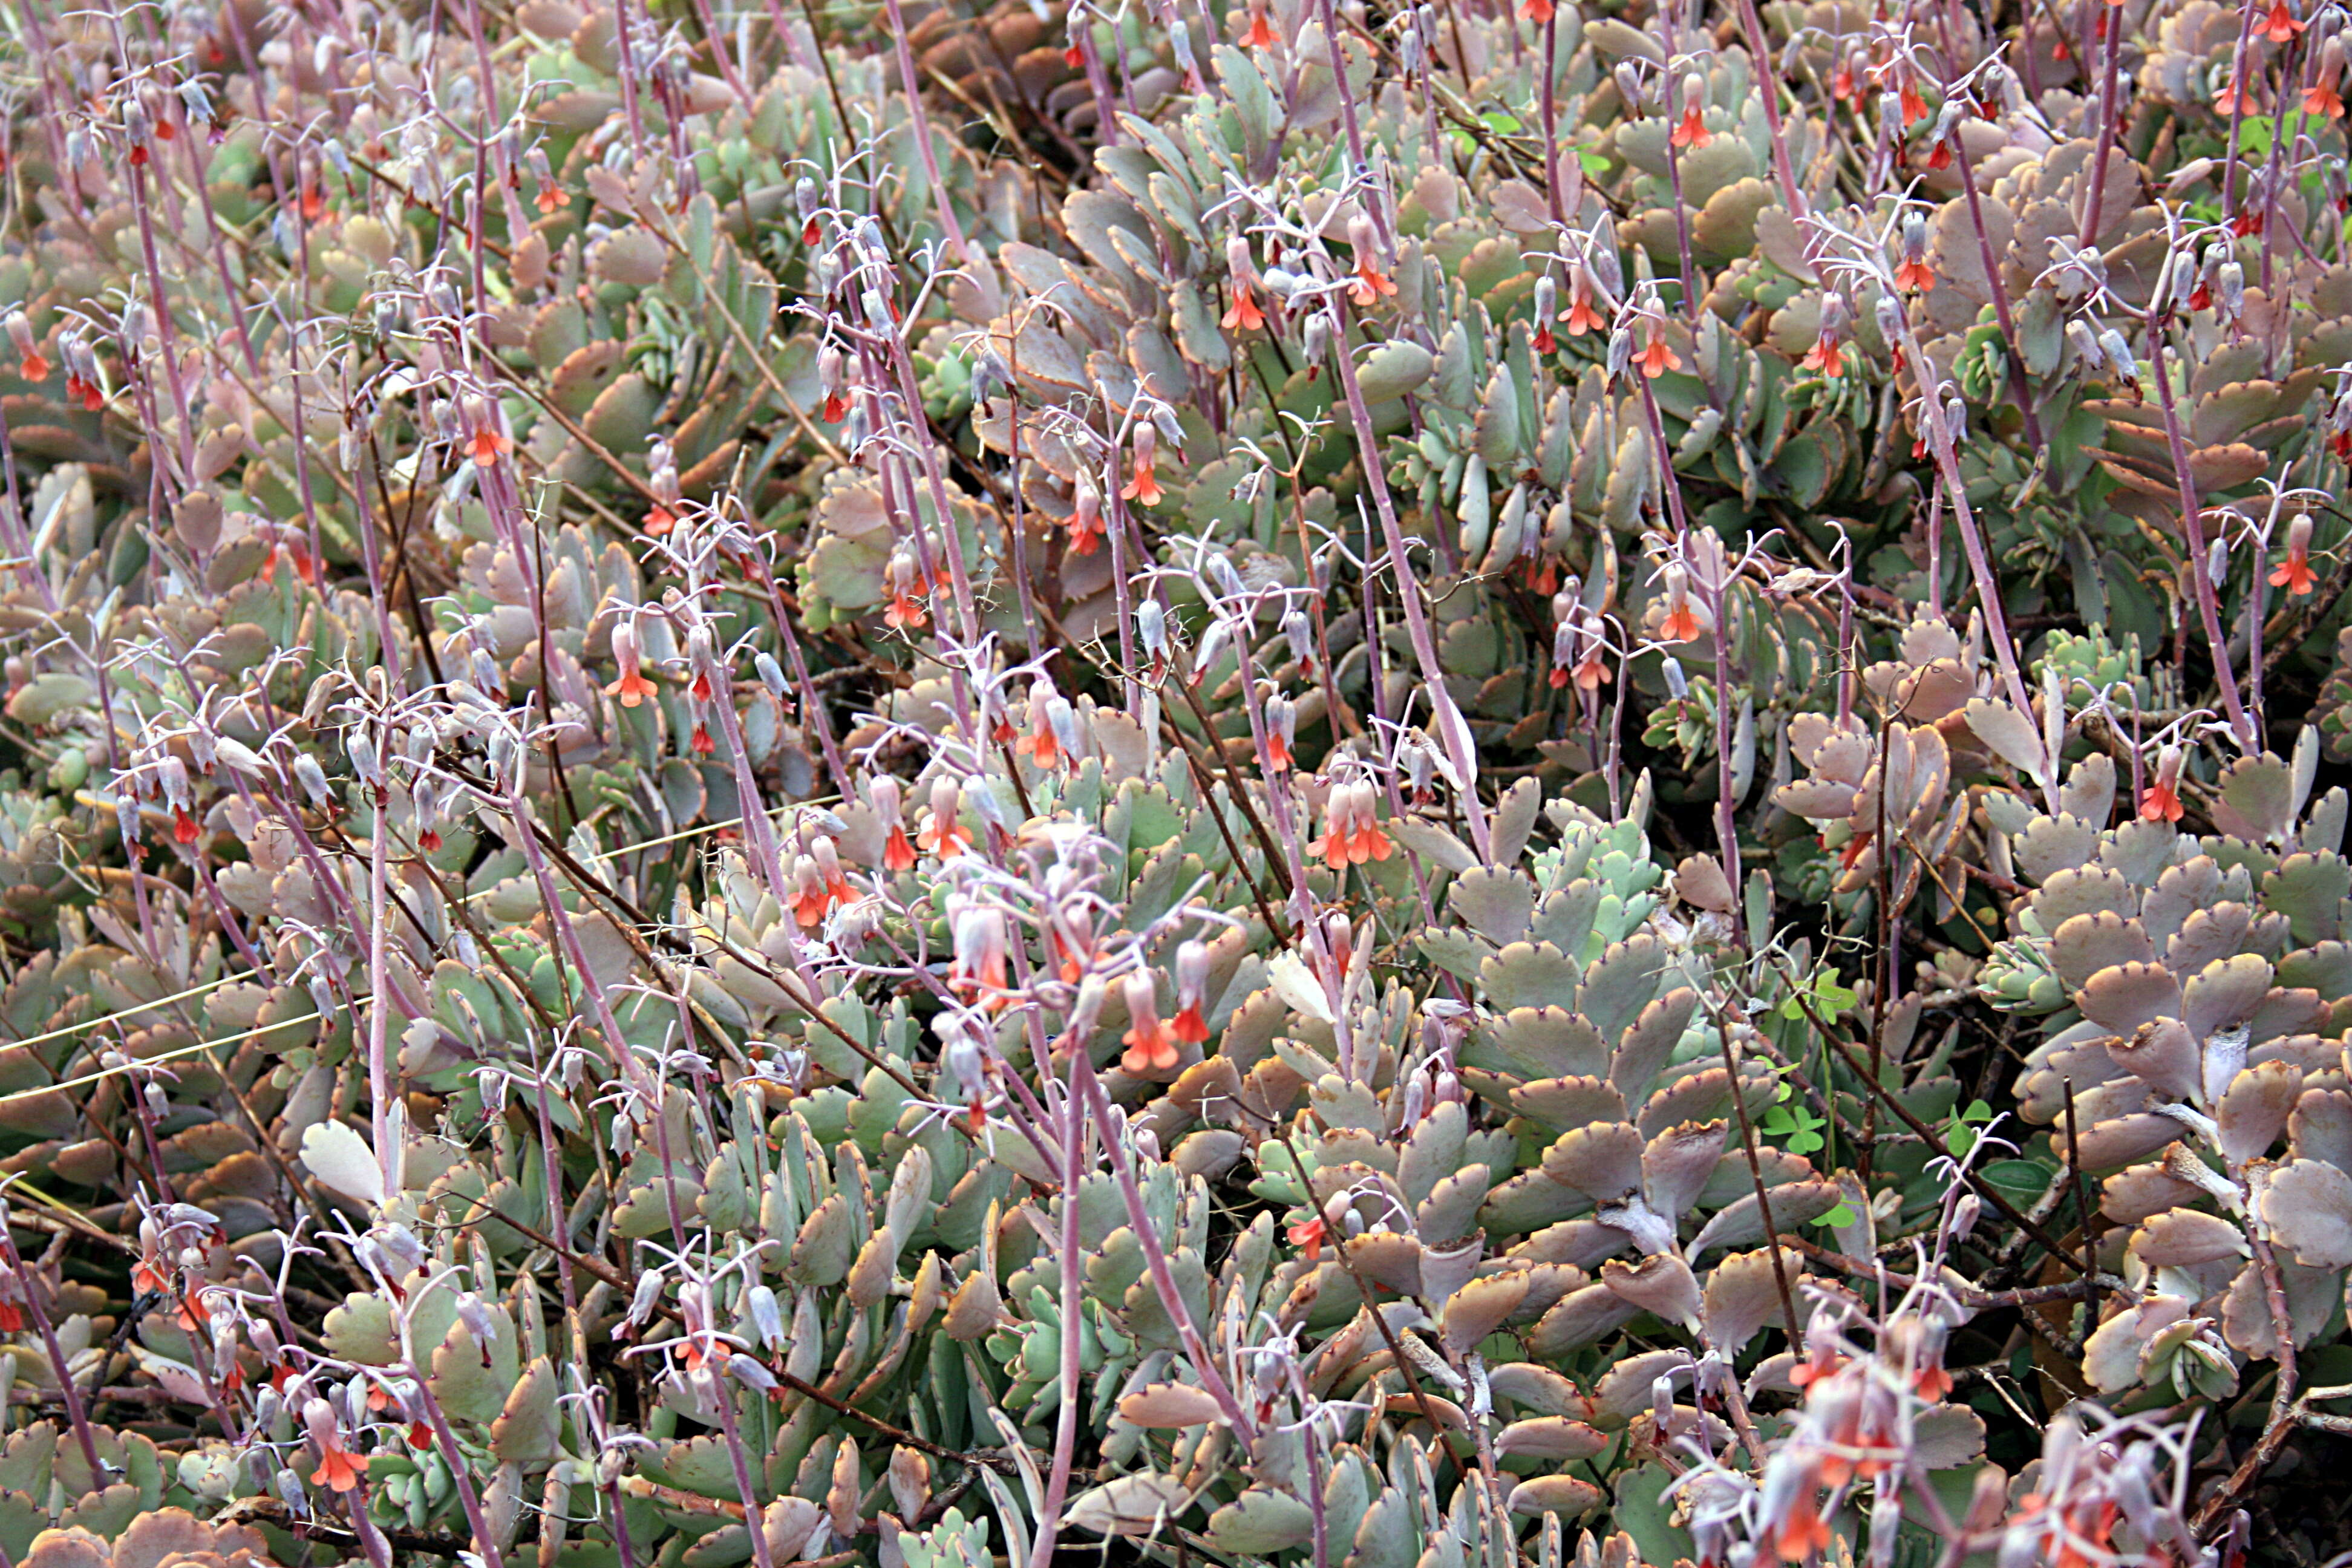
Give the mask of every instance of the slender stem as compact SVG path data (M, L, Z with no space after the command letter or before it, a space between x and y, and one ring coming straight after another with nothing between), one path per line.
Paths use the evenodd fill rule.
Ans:
M1080 1232L1080 1190L1075 1178L1086 1164L1087 1110L1076 1085L1077 1063L1085 1056L1087 1041L1071 1037L1066 1042L1071 1059L1072 1081L1061 1110L1064 1127L1064 1185L1058 1200L1062 1211L1059 1238L1061 1340L1055 1446L1045 1497L1030 1568L1050 1568L1072 1470L1077 1427L1082 1351L1080 1313L1084 1303Z
M61 1399L95 1485L106 1474L70 1364L59 1342L37 1279L26 1265L9 1229L10 1217L4 1199L0 1199L0 1248L17 1284L25 1307L40 1336L60 1388Z
M2178 412L2163 319L2150 315L2152 372L2158 389L2159 405L2182 506L2182 524L2189 547L2187 565L2228 721L2240 743L2250 750L2258 744L2258 736L2243 706L2231 665L2214 587L2207 572L2207 549L2198 490ZM1964 498L1956 497L1956 504L1965 507ZM2021 711L2032 710L2021 701Z
M911 125L911 132L933 205L958 259L967 265L975 260L975 252L962 229L941 176L908 31L898 0L884 0ZM911 405L911 410L919 413L922 405L919 399ZM941 526L949 526L943 514Z
M1440 741L1460 783L1459 797L1472 842L1482 861L1492 860L1487 816L1475 789L1479 773L1475 748L1467 725L1444 682L1444 670L1420 593L1386 477L1381 448L1346 340L1344 319L1336 324L1331 359L1345 395L1365 476L1370 487L1412 644L1428 690Z
M1255 1443L1257 1428L1223 1378L1173 1277L1157 1229L1145 1207L1132 1164L1133 1153L1120 1140L1106 1139L1111 1169L1134 1232L1142 1246L1150 1279L1204 1390L1210 1394L1244 1447ZM1072 1079L1099 1124L1109 1125L1109 1101L1083 1047L1072 1051Z

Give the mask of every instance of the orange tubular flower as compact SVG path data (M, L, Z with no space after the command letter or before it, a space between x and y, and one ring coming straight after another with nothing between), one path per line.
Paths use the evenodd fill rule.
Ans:
M2179 784L2185 758L2179 745L2167 744L2160 752L2156 775L2144 792L2139 805L2139 816L2146 820L2179 823L2186 812L2179 793Z
M1006 999L1008 935L1003 912L984 907L966 907L955 915L952 924L953 960L948 983L950 992L967 1002L992 1011L1003 1007Z
M1771 1528L1776 1554L1784 1562L1799 1563L1829 1548L1832 1540L1830 1526L1819 1512L1817 1498L1810 1488L1791 1501L1791 1506Z
M934 780L930 794L930 809L926 824L917 836L916 845L923 851L945 860L971 851L973 842L971 835L961 824L961 787L955 780L943 776Z
M1266 704L1266 766L1271 771L1287 771L1295 765L1295 752L1297 715L1296 705L1287 698L1277 695L1269 698Z
M1556 13L1552 0L1526 0L1521 13L1528 21L1538 26L1541 26L1550 21Z
M1278 36L1271 24L1265 6L1262 2L1249 7L1249 26L1242 40L1244 47L1254 49L1271 47L1277 42Z
M1842 375L1843 367L1843 338L1850 317L1850 311L1842 294L1833 290L1823 296L1817 342L1801 361L1801 367L1832 376Z
M1197 940L1188 940L1181 945L1175 961L1179 1012L1169 1026L1169 1032L1175 1040L1186 1044L1202 1044L1208 1038L1209 1030L1202 1013L1209 961L1207 948Z
M1580 265L1573 271L1570 306L1562 320L1568 332L1572 337L1603 330L1607 319L1595 308L1591 279Z
M53 367L47 358L40 352L28 318L21 310L10 312L5 321L5 331L20 358L20 374L25 381L37 383L47 380Z
M612 647L618 670L618 678L604 689L606 694L616 698L625 708L634 708L656 692L656 687L642 671L640 645L633 620L624 620L615 625L612 636Z
M1326 835L1307 847L1307 853L1323 859L1332 870L1343 870L1348 866L1388 859L1393 847L1375 817L1376 792L1370 783L1335 785L1327 806Z
M1233 301L1221 319L1221 325L1227 331L1250 331L1265 327L1266 318L1255 300L1250 284L1236 279L1233 286Z
M1643 348L1635 357L1635 363L1640 366L1645 378L1654 379L1670 371L1680 371L1683 363L1667 343L1662 332L1654 324Z
M312 1482L341 1493L357 1489L364 1475L364 1461L357 1458L343 1446L333 1409L324 1399L313 1397L306 1402L303 1411L304 1425L311 1440L318 1446L322 1460L311 1476Z
M1908 292L1926 293L1933 289L1937 281L1935 273L1924 258L1906 258L1896 268L1895 276L1898 288Z
M2309 595L2317 586L2318 575L2309 562L2309 548L2312 528L2310 518L2304 514L2294 519L2289 525L2287 558L2284 563L2270 573L2267 580L2271 585L2284 587L2291 596L2300 597Z
M1048 919L1046 934L1049 953L1056 964L1059 977L1066 984L1078 984L1091 967L1099 951L1089 913L1080 905L1066 905Z
M1378 267L1376 236L1369 217L1360 212L1348 224L1348 237L1356 263L1354 273L1356 281L1350 289L1349 298L1359 310L1370 310L1382 297L1394 297L1398 292L1397 285Z
M1381 298L1396 296L1398 289L1396 284L1380 270L1369 256L1359 262L1354 273L1357 281L1350 288L1349 298L1359 310L1370 309Z
M1089 555L1100 547L1108 533L1101 511L1101 496L1090 478L1082 472L1077 482L1075 510L1069 523L1070 553L1080 556ZM1155 482L1154 496L1158 494Z
M1119 493L1121 499L1134 501L1144 507L1157 506L1164 493L1157 479L1155 469L1157 435L1155 426L1146 420L1137 426L1134 437L1131 479Z
M2272 0L2272 5L2259 29L2260 35L2274 44L2289 44L2306 28L2307 24L2294 16L2285 0Z
M919 630L928 623L928 610L918 596L923 586L919 568L912 556L904 550L895 551L886 569L886 578L892 596L884 615L885 624L895 629Z
M2346 49L2341 33L2330 37L2321 48L2314 81L2304 96L2303 105L2305 112L2324 118L2339 119L2346 117L2346 106L2338 89L2345 64Z
M839 860L837 848L833 838L819 837L811 845L810 853L829 895L835 904L849 902L855 896L856 890L848 881Z
M882 863L886 869L894 873L908 870L916 864L917 853L903 821L900 787L897 778L885 774L874 777L869 785L869 796L877 819L885 828L886 836Z
M1228 237L1227 257L1234 301L1220 321L1225 331L1254 331L1265 325L1265 318L1254 295L1253 287L1256 275L1247 241L1238 234Z
M1150 974L1139 971L1129 974L1123 983L1131 1025L1121 1039L1127 1048L1121 1058L1121 1067L1131 1075L1175 1068L1181 1058L1180 1047L1158 1016L1155 984Z
M321 1462L311 1476L312 1482L340 1493L356 1489L364 1475L363 1466L348 1451L337 1446L325 1446L322 1451Z
M1906 79L1901 85L1899 99L1904 130L1907 132L1927 118L1929 109L1915 82Z
M1706 628L1690 594L1687 572L1680 563L1669 563L1664 571L1667 595L1667 611L1661 631L1662 639L1673 643L1685 643L1696 640Z
M1013 743L1016 754L1029 755L1040 769L1059 768L1068 756L1056 731L1055 705L1061 700L1049 683L1041 679L1033 684L1028 702L1029 731Z
M1302 1248L1304 1258L1310 1262L1317 1261L1328 1227L1323 1218L1318 1215L1289 1226L1286 1232L1288 1241Z
M513 449L512 438L488 423L478 428L468 441L468 449L473 460L479 468L492 468Z
M1683 87L1684 113L1669 137L1671 146L1677 150L1705 148L1713 138L1704 123L1703 117L1705 86L1696 74L1685 77Z
M788 905L797 923L803 929L812 929L819 925L832 908L832 897L814 860L805 854L795 858L793 868L793 891Z
M820 350L817 364L820 386L825 395L820 416L826 424L838 424L846 418L848 408L845 358L835 344L828 343Z

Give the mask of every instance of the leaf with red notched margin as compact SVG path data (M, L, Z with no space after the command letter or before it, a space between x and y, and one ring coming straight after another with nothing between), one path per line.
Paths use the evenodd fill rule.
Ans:
M2133 1234L2127 1246L2135 1257L2151 1268L2190 1268L2229 1258L2249 1256L2250 1247L2240 1226L2218 1215L2186 1208L2173 1208L2148 1217Z
M2242 953L2210 963L2189 979L2182 988L2181 1016L2195 1038L2203 1042L2214 1034L2248 1022L2271 991L2273 973L2270 963L2256 953Z
M2275 1241L2292 1250L2297 1261L2313 1268L2341 1268L2352 1264L2352 1175L2336 1166L2299 1158L2272 1173L2259 1200L2260 1214Z
M2282 1134L2302 1092L2304 1075L2299 1065L2275 1058L2241 1070L2229 1084L2215 1112L2222 1154L2234 1166L2263 1154Z
M1610 1259L1602 1266L1601 1283L1623 1300L1667 1321L1695 1327L1704 1308L1699 1284L1687 1263L1668 1252L1645 1257L1639 1265L1628 1265L1621 1259Z
M2101 971L2077 994L2076 1002L2085 1016L2115 1035L2128 1037L2142 1025L2161 1017L2180 1016L2180 990L2173 973L2160 964L2133 962Z

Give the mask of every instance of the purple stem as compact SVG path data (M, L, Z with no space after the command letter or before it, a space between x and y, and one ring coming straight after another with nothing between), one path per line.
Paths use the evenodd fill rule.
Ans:
M1381 458L1381 447L1371 423L1341 323L1330 355L1347 401L1365 474L1382 527L1384 546L1394 570L1410 637L1430 696L1441 741L1462 784L1460 795L1465 819L1481 861L1491 861L1489 833L1486 812L1476 794L1477 759L1466 722L1444 682L1444 675L1424 607L1419 602L1419 584L1411 573L1406 547Z

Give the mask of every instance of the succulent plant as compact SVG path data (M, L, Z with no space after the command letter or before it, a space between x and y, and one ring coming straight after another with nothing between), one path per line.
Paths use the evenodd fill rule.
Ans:
M793 8L558 0L415 15L235 3L106 15L26 5L1 58L15 204L0 286L0 1549L36 1568L448 1560L557 1568L1045 1568L1061 1551L1323 1568L1715 1564L2325 1562L2346 1527L2307 1477L2344 1431L2352 1203L2345 464L2352 459L2352 275L2343 257L2344 17L2289 0L1975 13L1920 5L1341 6L1328 0Z

